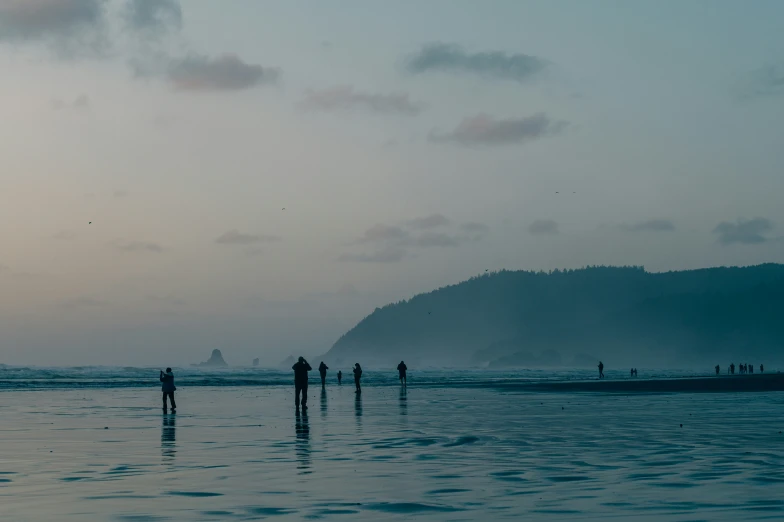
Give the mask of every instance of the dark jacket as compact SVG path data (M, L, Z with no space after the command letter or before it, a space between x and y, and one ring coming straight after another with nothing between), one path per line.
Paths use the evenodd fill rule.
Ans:
M360 368L356 368L356 366L353 370L355 380L358 381L360 380L362 373L362 369Z
M300 385L306 386L308 382L308 372L312 370L311 366L306 362L299 362L299 361L292 366L295 376L295 384Z
M322 362L319 367L318 369L321 375L326 374L326 370L328 370L328 366L326 365Z
M400 363L397 367L398 370L400 374L405 374L407 367L404 363Z
M166 393L169 392L173 392L177 389L174 384L174 378L173 373L162 373L160 376L160 380L162 383L162 392Z

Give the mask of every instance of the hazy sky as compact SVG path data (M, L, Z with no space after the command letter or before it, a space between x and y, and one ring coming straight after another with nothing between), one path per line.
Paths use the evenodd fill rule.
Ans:
M274 363L293 353L318 354L375 307L494 269L546 269L601 264L638 264L654 271L784 261L784 34L784 3L777 1L423 1L91 0L0 0L0 364L182 364L206 359L212 348L221 348L230 364L246 364L255 356Z

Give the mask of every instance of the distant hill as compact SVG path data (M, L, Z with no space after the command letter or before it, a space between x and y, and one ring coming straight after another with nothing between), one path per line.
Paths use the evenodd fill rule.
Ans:
M750 267L715 268L661 273L648 273L641 267L599 267L549 272L503 271L478 277L375 310L336 342L324 358L328 364L359 361L365 364L392 365L403 359L411 365L516 367L595 366L600 358L608 368L636 366L682 367L720 364L723 368L731 362L770 365L784 363L784 264L767 264Z

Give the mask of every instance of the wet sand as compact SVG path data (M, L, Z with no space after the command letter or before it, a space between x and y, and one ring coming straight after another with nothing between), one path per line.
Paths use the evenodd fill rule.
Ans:
M516 520L772 520L784 518L784 422L781 415L784 399L781 393L657 394L528 393L493 389L409 388L405 394L395 387L367 388L358 399L350 386L330 386L323 397L318 387L311 387L308 415L294 415L292 388L182 388L177 392L178 414L161 415L159 391L148 389L9 391L0 393L0 514L5 521L75 520L149 521L256 520Z

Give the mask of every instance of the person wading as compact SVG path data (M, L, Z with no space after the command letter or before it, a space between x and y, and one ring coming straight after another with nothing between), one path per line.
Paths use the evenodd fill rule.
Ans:
M325 387L326 377L328 366L322 361L320 364L318 369L320 374L322 387L323 388Z
M301 403L303 411L307 409L308 372L312 370L311 366L307 362L304 358L300 356L297 362L292 367L295 377L295 405L298 411Z
M360 381L362 374L362 370L359 364L360 363L356 363L354 368L353 370L354 378L356 389L356 393L361 393L361 388Z
M167 396L171 404L172 413L175 413L176 407L174 396L174 392L176 388L174 384L174 376L171 368L166 368L166 372L161 371L159 378L162 384L163 413L167 413Z
M404 362L405 361L401 361L399 365L398 364L397 369L399 373L399 377L401 384L406 385L407 385L407 380L406 375L407 367Z

